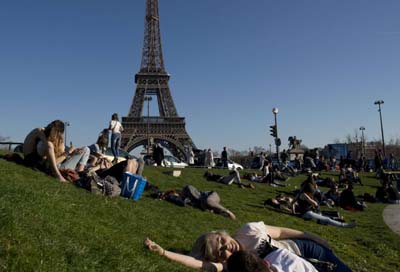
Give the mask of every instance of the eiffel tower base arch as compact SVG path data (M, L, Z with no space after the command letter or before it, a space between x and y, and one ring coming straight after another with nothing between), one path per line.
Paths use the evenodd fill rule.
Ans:
M171 118L159 117L150 117L147 123L147 117L136 118L124 117L121 119L125 129L122 135L121 147L128 152L142 145L147 146L150 138L154 143L158 143L162 146L167 149L176 157L182 160L187 161L185 149L188 147L195 149L196 148L190 137L187 133L185 127L184 118L180 117Z

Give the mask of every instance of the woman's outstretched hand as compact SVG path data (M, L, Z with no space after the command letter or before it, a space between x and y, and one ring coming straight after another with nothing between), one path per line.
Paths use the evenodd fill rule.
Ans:
M165 251L163 248L156 243L151 240L148 238L147 237L144 241L145 246L150 250L159 254L159 255L163 255Z

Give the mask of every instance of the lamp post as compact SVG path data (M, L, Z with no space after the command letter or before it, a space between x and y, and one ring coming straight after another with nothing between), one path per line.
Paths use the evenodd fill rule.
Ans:
M280 142L280 138L279 140L278 135L277 118L278 108L273 107L272 111L274 115L274 119L275 133L275 139L277 161L279 165L280 163L279 148Z
M150 146L149 129L149 105L151 100L152 102L152 97L150 96L145 96L144 99L144 101L147 101L147 132L146 130L147 138L147 155L151 154L150 153Z
M68 121L65 121L64 124L64 143L66 147L67 145L67 127L71 125L70 124Z
M362 137L361 142L362 140L361 145L361 151L365 157L365 142L364 133L365 127L362 126L359 128L361 132L361 139Z
M378 100L373 103L376 105L378 105L378 110L380 117L381 134L382 138L382 149L384 157L386 156L385 149L384 135L383 126L381 110L381 104L384 104L384 101L382 100Z

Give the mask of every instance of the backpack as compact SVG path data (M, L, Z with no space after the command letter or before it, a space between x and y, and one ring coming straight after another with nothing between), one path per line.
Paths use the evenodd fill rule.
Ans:
M119 183L115 177L109 176L104 177L106 178L101 178L94 172L89 174L79 180L75 183L77 186L85 189L95 194L97 194L112 197L119 196L121 193L121 189L119 185Z

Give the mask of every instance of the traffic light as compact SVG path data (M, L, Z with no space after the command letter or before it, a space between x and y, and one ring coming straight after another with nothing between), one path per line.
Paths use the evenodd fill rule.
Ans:
M276 125L272 125L271 127L270 125L270 133L271 131L270 135L274 137L277 137L277 129Z

